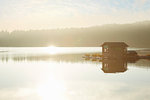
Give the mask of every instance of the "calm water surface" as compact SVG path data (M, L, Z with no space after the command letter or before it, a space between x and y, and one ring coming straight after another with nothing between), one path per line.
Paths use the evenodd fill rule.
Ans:
M63 48L49 47L47 48L0 48L0 100L150 100L150 60L141 60L128 62L124 61L113 61L108 63L112 66L110 67L104 67L104 62L85 60L81 57L86 53L91 53L100 52L102 48L87 48L89 47L81 48L75 48L77 47L69 48ZM145 55L150 54L149 49L142 49L134 48L134 50L137 50L140 55Z

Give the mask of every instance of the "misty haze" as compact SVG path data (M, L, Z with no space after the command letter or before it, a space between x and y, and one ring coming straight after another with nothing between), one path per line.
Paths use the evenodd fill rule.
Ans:
M1 31L0 34L0 45L4 47L42 47L40 46L45 47L50 45L54 45L63 47L67 46L68 47L99 47L100 45L101 44L106 41L123 41L129 44L133 47L141 47L145 48L150 47L150 38L149 40L150 34L150 21L146 21L144 22L139 22L131 24L112 24L108 25L98 26L83 28L72 28L44 30L39 30L19 31L11 31L13 32Z
M150 0L0 0L0 100L150 100L150 21Z

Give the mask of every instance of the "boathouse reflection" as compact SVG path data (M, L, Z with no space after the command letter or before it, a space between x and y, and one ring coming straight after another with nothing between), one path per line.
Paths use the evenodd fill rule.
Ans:
M114 73L125 72L127 69L127 61L123 60L103 60L102 63L102 71L105 73Z

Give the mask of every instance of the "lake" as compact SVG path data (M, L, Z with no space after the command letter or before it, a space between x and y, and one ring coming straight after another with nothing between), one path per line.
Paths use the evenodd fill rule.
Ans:
M104 62L88 60L83 59L82 57L84 54L101 52L101 48L97 47L43 47L29 48L31 47L25 48L12 48L0 48L0 100L150 100L150 60L145 60L143 59L135 61L116 61L106 62L106 63L110 63L111 67L106 67ZM149 49L145 48L130 48L131 50L135 50L141 55L145 55L150 54Z

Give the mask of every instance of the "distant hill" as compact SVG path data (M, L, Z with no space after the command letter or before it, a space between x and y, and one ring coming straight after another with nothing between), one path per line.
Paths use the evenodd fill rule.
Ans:
M126 42L129 46L134 47L143 47L147 48L148 46L150 49L150 21L145 21L143 22L139 22L131 24L113 24L109 25L97 26L85 28L73 28L59 29L43 30L39 30L19 31L14 31L10 33L5 31L0 32L0 46L3 47L36 47L53 45L60 46L76 46L74 47L81 46L85 47L88 46L92 46L92 47L96 46L100 46L103 42L108 41L121 41Z

